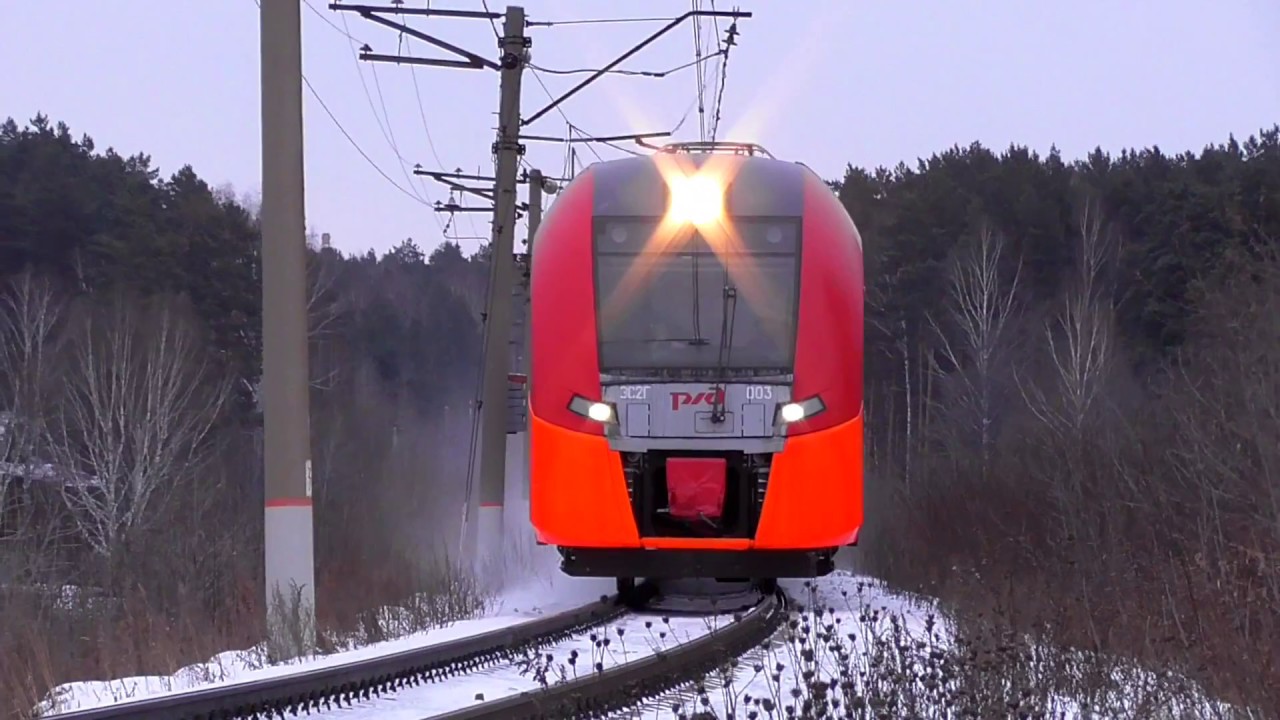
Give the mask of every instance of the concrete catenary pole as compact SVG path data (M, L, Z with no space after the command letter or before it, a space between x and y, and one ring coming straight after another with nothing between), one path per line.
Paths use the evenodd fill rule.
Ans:
M543 210L543 195L546 179L541 170L532 168L528 172L529 194L528 229L528 247L531 260L532 256L533 245L537 230L541 222Z
M538 229L541 223L543 211L543 194L556 192L556 185L545 177L541 170L531 168L528 172L529 193L528 228L528 267L531 272L535 240ZM533 379L531 371L531 308L527 302L522 308L525 315L522 325L523 334L520 372L525 376L525 398L531 397ZM527 504L530 499L530 448L527 409L525 415L526 421L518 439L522 462L520 470L520 497ZM524 298L529 298L527 286Z
M485 570L496 562L503 546L503 512L505 488L507 400L514 272L513 254L516 218L519 158L523 148L520 142L520 100L522 75L527 55L528 39L525 35L525 12L521 6L509 6L505 12L501 50L500 100L497 139L494 145L496 165L493 195L495 201L488 311L486 322L481 414L481 429L477 526L476 565Z
M263 186L261 207L263 300L263 367L262 388L264 419L265 506L264 536L267 625L273 652L285 659L307 653L314 645L314 560L309 415L309 376L307 338L301 43L301 0L262 0L260 17Z

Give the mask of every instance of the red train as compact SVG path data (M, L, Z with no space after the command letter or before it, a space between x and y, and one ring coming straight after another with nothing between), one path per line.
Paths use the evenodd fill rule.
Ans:
M856 544L863 517L863 276L861 238L852 220L829 187L805 165L777 160L755 144L687 143L666 146L653 155L595 164L570 183L549 210L533 243L531 266L530 484L531 518L539 543L558 546L568 575L617 577L621 588L639 578L773 579L827 574L839 547Z

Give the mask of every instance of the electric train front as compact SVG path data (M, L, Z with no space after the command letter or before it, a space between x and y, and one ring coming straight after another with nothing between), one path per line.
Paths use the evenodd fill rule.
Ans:
M531 270L530 519L540 543L557 546L568 575L624 578L808 578L830 572L836 548L856 542L862 522L861 245L857 230L829 186L809 169L747 148L685 148L594 164L562 191L538 230Z
M641 538L754 538L767 490L772 457L783 449L788 426L824 410L820 398L792 398L800 274L802 220L799 206L785 213L754 201L749 188L732 199L737 212L726 211L726 194L742 165L710 156L695 168L671 162L660 165L670 200L665 213L652 215L598 215L593 219L592 241L601 401L574 396L569 407L578 414L604 424L609 447L620 453L627 492Z

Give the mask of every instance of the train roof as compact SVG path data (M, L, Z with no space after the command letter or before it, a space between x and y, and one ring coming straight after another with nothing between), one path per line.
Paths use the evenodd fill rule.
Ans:
M727 213L738 216L798 217L803 214L805 174L813 172L802 164L776 159L761 146L745 143L682 143L664 146L652 155L605 161L593 164L590 169L593 186L593 216L660 216L667 210L669 188L663 177L663 166L669 162L700 168L717 157L733 168L725 200Z

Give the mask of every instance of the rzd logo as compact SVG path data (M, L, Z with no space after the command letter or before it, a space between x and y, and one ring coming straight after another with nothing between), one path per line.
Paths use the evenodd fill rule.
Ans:
M699 393L675 392L670 393L672 411L678 411L682 406L723 404L725 399L725 392L723 388L716 388L711 390Z

